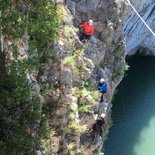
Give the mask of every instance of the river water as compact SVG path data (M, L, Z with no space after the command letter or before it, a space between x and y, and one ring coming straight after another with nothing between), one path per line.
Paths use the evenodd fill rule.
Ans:
M118 90L116 94L112 103L113 104L112 113L113 126L110 130L109 134L105 143L104 148L105 155L155 155L155 57L144 56L136 56L128 57L127 61L130 66L130 68L127 72L124 78L118 87Z

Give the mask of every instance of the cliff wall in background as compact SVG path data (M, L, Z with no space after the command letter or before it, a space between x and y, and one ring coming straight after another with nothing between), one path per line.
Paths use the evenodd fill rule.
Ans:
M126 54L128 55L134 55L139 48L139 52L145 54L150 54L154 55L155 49L155 41L154 43L155 37L153 35L144 24L136 14L131 8L129 5L126 10L127 10L128 13L125 16L124 24L123 29L124 27L124 31L126 42ZM140 0L136 1L132 0L131 2L136 9L153 31L155 32L154 26L155 24L155 4L153 0ZM142 49L147 49L147 53L145 52L146 53L142 52L145 51Z

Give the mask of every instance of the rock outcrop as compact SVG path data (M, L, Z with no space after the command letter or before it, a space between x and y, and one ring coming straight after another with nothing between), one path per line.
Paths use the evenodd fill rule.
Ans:
M124 31L126 42L126 55L132 55L136 53L138 49L139 54L140 53L154 55L155 51L155 37L148 29L141 20L131 8L129 5L127 10L126 8L127 13L124 21ZM136 1L132 0L131 2L136 9L153 31L155 32L154 26L155 24L155 20L154 16L155 14L155 10L154 12L155 5L153 0L140 0ZM144 52L143 48L144 50L145 48L145 53Z

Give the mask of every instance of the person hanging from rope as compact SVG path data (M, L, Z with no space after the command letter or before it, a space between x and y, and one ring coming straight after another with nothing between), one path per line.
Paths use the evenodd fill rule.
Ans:
M84 22L84 23L79 25L81 29L82 27L83 29L83 31L80 35L80 41L85 42L85 41L89 41L91 37L94 33L94 27L93 20L89 19L89 21Z
M108 85L106 81L104 80L106 79L101 78L98 84L97 83L97 88L102 94L100 102L103 102L103 94L106 93L107 93L108 87Z

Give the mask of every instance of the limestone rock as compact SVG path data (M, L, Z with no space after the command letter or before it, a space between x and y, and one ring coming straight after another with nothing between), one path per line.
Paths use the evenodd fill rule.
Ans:
M86 66L87 67L92 70L92 68L93 70L95 66L94 65L91 59L89 59L85 57L83 58L85 59L83 59Z
M148 29L140 19L135 13L132 9L128 10L126 17L125 16L126 20L124 22L124 32L126 40L126 54L130 55L135 54L135 53L140 47L148 49L148 53L154 55L155 51L155 38L154 36ZM154 29L155 22L154 17L155 14L154 9L155 5L154 1L150 0L141 0L143 1L137 0L139 1L132 1L132 3L133 5L142 16L142 17L154 32L155 32ZM131 7L129 6L128 6L129 8Z
M84 0L86 1L82 1L77 4L77 10L80 12L86 12L95 11L97 7L100 2L100 0L95 0L97 1L91 0Z
M100 34L104 29L104 28L101 22L96 22L94 23L95 27L95 31L99 32Z
M74 16L75 14L75 2L74 2L71 0L67 0L67 2L66 3L69 9Z

